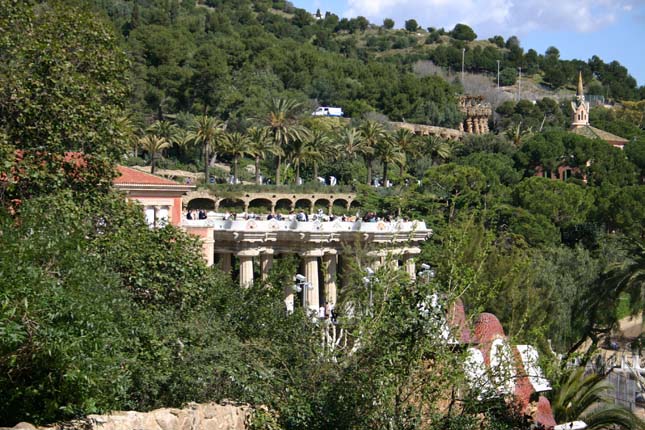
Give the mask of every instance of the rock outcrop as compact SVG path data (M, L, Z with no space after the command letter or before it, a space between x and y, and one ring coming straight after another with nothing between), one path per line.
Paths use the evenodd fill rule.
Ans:
M192 403L181 409L171 408L158 409L148 412L120 411L102 415L90 415L84 419L60 426L41 428L41 430L77 429L82 430L246 430L252 410L248 405L224 404L209 403L205 404ZM20 423L12 429L35 429L37 428L27 423Z

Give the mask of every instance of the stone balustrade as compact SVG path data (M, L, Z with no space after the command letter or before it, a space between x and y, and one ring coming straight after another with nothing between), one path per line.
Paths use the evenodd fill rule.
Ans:
M254 268L258 269L262 280L266 279L276 254L295 254L301 258L301 271L311 286L306 292L307 297L303 300L312 310L316 310L326 302L337 303L337 269L343 265L342 257L354 258L359 248L364 250L370 265L375 269L388 262L393 267L402 267L413 280L416 268L414 257L421 252L417 245L427 239L432 232L423 221L387 221L365 222L360 220L351 222L338 219L331 221L316 220L311 221L248 219L223 219L222 215L213 213L205 220L182 220L182 229L201 237L205 259L210 266L217 262L224 272L232 272L234 258L238 261L240 287L248 287L254 283ZM295 296L289 287L285 292L285 302L288 308L293 308Z

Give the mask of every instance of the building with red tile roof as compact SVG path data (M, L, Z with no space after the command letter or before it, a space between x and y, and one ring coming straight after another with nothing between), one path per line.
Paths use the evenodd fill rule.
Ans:
M182 197L187 192L194 190L195 186L183 184L125 166L117 166L118 175L113 182L114 188L123 191L129 200L133 200L139 202L143 207L148 224L152 226L161 226L167 223L177 226L181 225Z

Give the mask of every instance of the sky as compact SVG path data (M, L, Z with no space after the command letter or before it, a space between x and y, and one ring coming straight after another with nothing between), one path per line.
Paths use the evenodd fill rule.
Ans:
M323 14L328 11L347 18L364 15L371 22L380 25L385 17L393 19L397 27L403 27L405 20L414 18L420 26L451 29L458 23L464 23L472 27L481 40L498 34L506 38L516 35L525 51L531 48L543 54L550 45L559 49L561 59L576 59L587 60L596 54L606 63L616 60L626 67L631 75L637 80L639 86L645 85L645 0L422 0L291 0L295 6L314 12L319 8Z

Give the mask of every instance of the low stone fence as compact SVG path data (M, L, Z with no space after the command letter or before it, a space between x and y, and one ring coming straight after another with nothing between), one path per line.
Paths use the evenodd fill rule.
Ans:
M220 404L212 403L202 404L192 403L181 409L167 408L158 409L149 412L119 411L104 415L90 415L84 419L62 425L38 428L28 423L20 423L10 429L32 430L36 429L47 430L73 429L84 430L246 430L252 411L248 405ZM0 426L0 430L8 430Z

